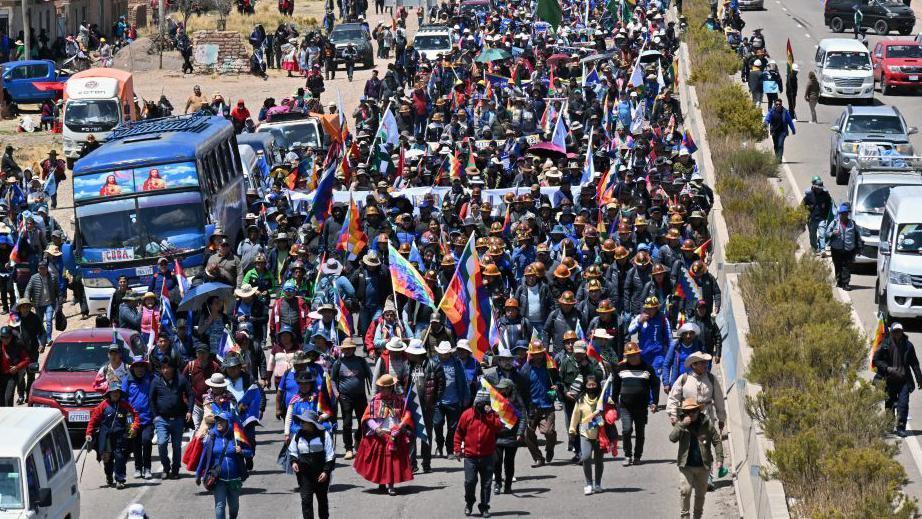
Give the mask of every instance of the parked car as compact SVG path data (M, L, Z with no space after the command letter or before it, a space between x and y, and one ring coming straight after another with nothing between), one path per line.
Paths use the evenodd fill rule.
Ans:
M891 189L902 186L922 186L922 175L910 166L901 171L896 168L880 169L874 168L861 171L851 176L846 197L852 208L852 215L862 242L862 246L854 260L859 263L876 262L878 255L878 244L880 236L880 229L884 211Z
M820 101L830 98L862 100L867 103L872 103L874 96L874 78L870 52L864 44L857 40L845 38L827 38L820 41L817 47L814 59L815 70L820 86Z
M19 104L39 104L46 100L55 100L61 97L63 87L69 76L66 72L57 69L54 61L48 60L26 60L8 62L0 65L0 75L4 92L4 99Z
M108 349L113 341L113 330L109 328L87 329L69 330L62 333L53 342L29 394L28 403L30 407L47 407L59 409L64 415L68 428L75 431L85 429L89 420L92 409L102 401L103 394L93 387L98 370L108 361ZM141 352L143 346L138 333L128 329L116 329L117 339L123 346L123 358L127 360L131 351Z
M854 27L854 16L855 6L858 5L863 15L861 23L861 28L873 28L878 35L887 35L891 30L895 30L902 35L909 35L913 30L915 23L915 15L912 9L901 0L826 0L824 10L824 23L834 32L841 32Z
M881 92L886 95L892 87L922 87L922 43L915 41L888 39L877 43L872 54L872 60L875 84L880 86Z
M741 10L764 10L764 0L738 0L738 8Z
M919 202L922 197L922 187L916 186L892 188L886 204L882 220L878 253L875 299L879 312L885 320L892 318L911 318L922 317L922 263L919 259L922 248L922 206Z
M344 23L334 27L330 35L330 41L335 45L337 61L341 62L343 51L349 43L353 44L357 52L357 57L356 62L361 64L367 68L372 68L374 65L374 57L371 40L371 36L366 25L361 23Z
M848 105L830 129L832 133L830 148L830 175L835 177L838 185L845 185L848 181L851 168L855 167L860 147L876 146L881 153L893 152L905 156L913 156L913 147L909 140L909 136L918 132L917 128L908 126L898 109L890 106L857 107Z

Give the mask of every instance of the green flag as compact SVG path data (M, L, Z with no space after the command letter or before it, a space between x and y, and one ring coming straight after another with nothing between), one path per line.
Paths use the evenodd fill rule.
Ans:
M559 25L560 25L562 17L562 11L558 0L538 0L536 11L537 18L547 22L556 30Z

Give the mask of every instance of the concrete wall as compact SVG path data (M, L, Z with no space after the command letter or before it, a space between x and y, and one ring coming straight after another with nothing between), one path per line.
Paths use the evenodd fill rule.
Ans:
M758 423L752 420L746 410L746 401L759 393L759 386L749 383L745 378L752 352L747 339L749 325L738 283L740 274L748 265L727 263L724 250L729 238L719 196L715 194L715 203L709 216L713 239L713 249L710 270L719 280L724 296L718 323L726 337L723 344L722 361L715 373L721 378L727 405L727 438L740 517L764 519L785 519L790 517L783 485L779 481L763 479L761 469L768 464L766 453L772 448L771 441L764 436ZM701 115L695 88L689 84L689 59L687 46L683 43L681 47L679 94L686 114L685 125L692 133L699 146L695 158L708 186L716 186L714 168L707 139L707 133Z

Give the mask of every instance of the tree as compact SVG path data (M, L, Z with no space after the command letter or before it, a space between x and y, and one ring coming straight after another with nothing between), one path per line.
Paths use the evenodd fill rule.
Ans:
M210 0L211 6L218 13L217 29L222 31L226 29L226 24L227 18L235 4L235 0Z

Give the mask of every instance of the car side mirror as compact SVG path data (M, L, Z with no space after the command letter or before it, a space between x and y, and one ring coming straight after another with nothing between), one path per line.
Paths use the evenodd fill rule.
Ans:
M916 134L920 131L919 130L917 127L910 127L907 132L907 134L911 135Z
M881 241L879 242L878 251L879 255L888 256L890 255L890 246L889 242L885 241Z
M831 126L830 129L831 132L836 134L840 133L840 130L838 126Z
M46 488L40 488L38 492L37 502L38 508L46 508L52 506L52 492L51 488L44 487Z

